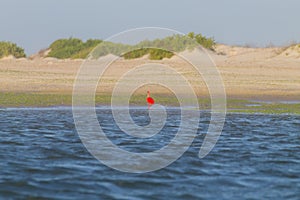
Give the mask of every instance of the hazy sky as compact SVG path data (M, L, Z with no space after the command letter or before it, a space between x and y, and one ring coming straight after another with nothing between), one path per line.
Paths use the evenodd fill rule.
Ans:
M266 45L270 43L278 45L288 44L293 41L300 41L300 28L299 24L300 14L300 0L187 0L183 1L169 0L106 0L84 0L86 1L66 0L0 0L0 17L1 21L0 30L0 41L6 40L14 42L25 48L27 53L31 54L43 48L48 47L50 43L59 38L71 37L76 37L84 39L93 38L97 38L104 39L121 31L137 27L150 26L170 28L185 33L192 31L214 37L217 42L232 44L247 44L259 46Z

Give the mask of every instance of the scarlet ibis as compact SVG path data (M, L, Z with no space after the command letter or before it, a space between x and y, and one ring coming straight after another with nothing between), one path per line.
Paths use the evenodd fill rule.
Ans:
M147 91L147 101L149 106L153 105L155 102L153 98L151 97L150 96L150 91Z

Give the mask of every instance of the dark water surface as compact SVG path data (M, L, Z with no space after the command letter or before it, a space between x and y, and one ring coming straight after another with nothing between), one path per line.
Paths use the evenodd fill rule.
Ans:
M223 132L217 144L211 153L203 159L198 159L198 152L206 132L210 117L208 113L203 113L200 122L198 134L188 151L178 160L166 168L158 171L142 174L132 174L120 172L107 167L94 158L83 146L76 131L70 108L58 108L54 109L9 109L0 111L0 199L128 199L288 199L300 199L300 116L286 115L262 115L228 114ZM173 109L168 112L168 121L162 135L155 137L143 145L133 145L132 138L126 144L126 138L119 141L121 132L113 122L110 110L104 109L97 110L99 120L103 126L108 136L116 143L133 152L147 151L147 145L157 149L167 144L176 133L180 120L180 112ZM138 125L144 125L148 123L143 110L137 108L130 113Z

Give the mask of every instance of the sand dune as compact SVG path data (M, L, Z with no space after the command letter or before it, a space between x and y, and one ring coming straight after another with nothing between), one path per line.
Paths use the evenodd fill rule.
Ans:
M229 98L237 98L257 100L300 100L300 46L296 45L289 48L255 48L235 47L224 45L217 45L216 52L210 52L211 55L217 66L222 76L227 94ZM44 58L37 56L30 59L20 59L8 58L0 60L0 92L24 92L47 93L59 93L72 94L73 85L77 72L84 60L60 60L52 58ZM151 61L144 57L139 59L129 60L120 59L108 68L97 90L99 92L103 92L110 93L116 82L124 73L138 65L149 63L161 63L173 67L189 79L198 95L208 96L208 92L204 81L195 72L189 64L177 57L160 61ZM163 93L167 91L159 87L153 90Z

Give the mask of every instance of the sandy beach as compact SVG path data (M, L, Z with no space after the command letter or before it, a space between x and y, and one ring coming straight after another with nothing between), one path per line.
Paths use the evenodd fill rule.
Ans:
M211 57L213 58L222 77L228 98L267 101L299 101L300 97L300 52L299 47L281 48L256 48L234 47L223 45L218 45L215 52L210 52ZM73 84L77 73L84 60L60 60L52 58L41 58L21 59L8 58L0 60L0 92L27 93L54 94L72 94ZM125 73L136 66L147 63L161 63L173 67L188 79L192 84L198 96L208 96L208 92L204 81L200 76L196 76L195 72L189 64L175 56L170 59L164 59L161 61L150 61L145 57L138 59L128 60L120 59L111 65L101 80L97 91L100 93L111 93L116 81ZM152 86L152 90L158 93L169 93L163 88ZM143 88L136 92L144 93Z

